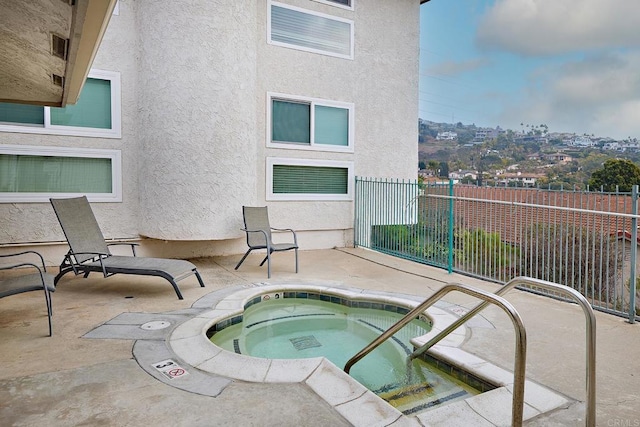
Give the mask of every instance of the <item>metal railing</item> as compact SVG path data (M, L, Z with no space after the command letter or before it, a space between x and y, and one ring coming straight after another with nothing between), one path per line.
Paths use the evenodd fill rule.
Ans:
M531 286L550 290L556 293L560 293L573 300L581 307L585 315L586 347L586 426L595 426L596 414L596 322L595 315L588 301L579 293L571 288L542 280L525 277L516 277L494 293L498 296L502 296L517 286ZM483 302L462 316L422 346L416 349L408 358L412 359L418 357L485 308L488 306L488 302Z
M512 426L522 426L523 418L526 359L526 331L521 318L515 309L508 301L497 295L461 284L447 284L412 310L349 360L345 366L344 371L348 374L352 366L380 345L403 327L409 323L428 308L447 294L453 291L458 291L486 301L482 304L491 303L498 306L508 315L512 322L516 333L514 371L514 378L512 404Z
M356 246L365 247L414 261L499 283L507 283L512 277L525 276L567 285L583 295L595 309L628 318L631 324L640 319L640 302L636 301L637 286L638 190L636 185L632 193L613 193L549 190L526 188L482 187L455 184L451 180L427 185L412 181L379 180L356 178L354 240Z

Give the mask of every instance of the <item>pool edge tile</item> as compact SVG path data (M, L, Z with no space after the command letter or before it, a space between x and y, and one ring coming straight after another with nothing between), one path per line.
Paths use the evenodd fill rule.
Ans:
M466 400L470 407L477 413L495 425L500 426L504 426L511 425L512 411L512 401L513 397L511 392L505 387L500 387L478 395ZM527 420L542 414L538 411L525 403L523 409L523 420Z
M222 349L203 339L199 336L195 337L191 337L171 340L168 344L172 351L181 359L186 363L193 366L197 366L210 359L218 355Z
M300 383L306 380L321 364L324 358L320 357L315 358L303 359L273 359L265 378L265 382L270 383L276 383L280 382L285 383Z
M263 359L232 353L222 349L215 356L207 360L196 366L199 369L211 373L233 379L260 383L264 383L271 363L271 359Z
M332 363L324 358L320 366L304 381L315 393L321 397L332 406L336 406L343 403L353 400L363 395L368 389L356 381L343 371L338 368Z
M474 409L470 407L466 401L459 401L440 406L418 414L417 413L416 417L424 427L433 427L445 425L456 426L493 427L494 425L479 414Z
M541 413L545 413L559 408L566 407L572 403L572 400L564 396L530 380L525 380L525 394L524 399L526 404L537 410ZM513 384L506 387L513 394Z
M338 405L334 407L339 413L355 426L370 427L383 427L393 423L404 417L402 413L379 397L372 392L367 390L364 394L354 399Z

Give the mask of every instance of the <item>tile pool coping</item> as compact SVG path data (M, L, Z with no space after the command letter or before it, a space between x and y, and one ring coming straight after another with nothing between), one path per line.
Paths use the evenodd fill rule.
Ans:
M449 425L510 425L514 374L459 348L467 337L467 328L463 325L429 351L430 355L442 362L469 372L486 382L497 385L495 389L453 403L440 405L427 411L407 416L367 389L326 358L294 359L262 359L227 351L210 342L206 334L208 329L224 320L241 315L246 307L256 302L257 297L295 291L334 296L351 301L372 301L411 309L423 301L421 297L354 288L335 283L310 285L299 282L284 283L259 283L224 293L223 298L215 298L216 291L195 303L194 307L207 308L175 327L166 340L167 347L181 362L205 373L224 379L261 383L304 383L353 425L438 425L438 420ZM525 387L524 421L553 410L570 406L570 399L527 379ZM458 318L455 314L433 305L426 312L432 324L432 329L428 334L413 339L412 343L418 347Z

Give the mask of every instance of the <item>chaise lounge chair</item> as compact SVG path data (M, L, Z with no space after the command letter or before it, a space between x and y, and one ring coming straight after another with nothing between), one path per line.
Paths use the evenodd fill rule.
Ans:
M35 272L0 279L0 298L27 292L44 290L47 311L49 328L49 336L52 336L52 305L50 292L54 292L55 290L53 275L46 273L46 269L43 258L38 252L32 251L25 251L23 252L1 255L2 258L19 257L16 264L0 267L0 270L6 270L24 267L35 268ZM41 267L35 264L27 255L36 255L40 260Z
M268 253L260 265L261 267L267 260L268 266L268 279L271 275L270 261L271 259L271 253L280 251L295 250L295 270L298 274L298 246L296 233L291 229L281 229L271 228L269 223L267 207L251 207L243 206L243 215L245 228L243 230L246 234L247 244L249 248L235 268L237 270L252 250L261 249L266 249ZM284 231L291 232L293 236L293 243L272 243L272 231L276 231L280 232Z
M83 273L85 278L92 272L101 272L105 278L115 274L126 274L162 277L170 282L180 300L184 299L176 283L194 273L201 287L205 286L199 273L193 264L184 260L140 257L136 257L135 249L136 243L106 243L87 198L83 197L50 200L70 248L60 266L60 273L55 277L54 284L58 282L62 276L72 271L77 275ZM130 245L134 256L122 256L112 255L108 248L113 245Z

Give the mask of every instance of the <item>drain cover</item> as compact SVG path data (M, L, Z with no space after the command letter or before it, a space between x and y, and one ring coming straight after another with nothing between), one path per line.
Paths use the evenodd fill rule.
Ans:
M170 326L170 322L166 321L152 321L141 325L140 328L146 330L159 330L164 329Z
M309 348L320 347L321 345L313 335L307 336L295 338L291 338L290 340L296 350L301 351Z

